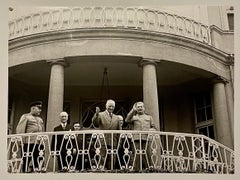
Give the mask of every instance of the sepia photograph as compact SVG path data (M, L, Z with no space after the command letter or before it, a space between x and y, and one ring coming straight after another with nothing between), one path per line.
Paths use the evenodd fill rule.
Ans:
M88 3L49 5L28 3L20 4L13 0L8 6L7 34L7 61L8 75L7 121L5 157L7 161L5 165L5 173L9 175L32 174L37 175L70 174L75 176L85 174L106 175L113 174L142 175L151 174L156 176L166 174L196 175L211 174L236 176L236 163L234 129L235 78L235 16L237 7L234 2L214 4L173 4L159 5L155 3L133 4L127 1L123 4L107 3L88 4Z

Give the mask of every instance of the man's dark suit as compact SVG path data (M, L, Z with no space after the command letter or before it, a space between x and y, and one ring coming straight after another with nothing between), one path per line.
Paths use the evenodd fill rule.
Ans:
M60 153L61 154L57 155L58 164L58 168L60 171L68 169L68 165L70 160L66 160L67 152L67 148L70 148L70 143L67 143L68 139L64 139L64 135L60 134L62 135L53 135L52 139L51 148L52 151L56 151ZM61 124L60 125L55 127L54 130L54 132L59 131L68 131L72 129L72 126L68 124L67 124L65 128L63 128ZM55 143L56 139L57 141L55 145Z

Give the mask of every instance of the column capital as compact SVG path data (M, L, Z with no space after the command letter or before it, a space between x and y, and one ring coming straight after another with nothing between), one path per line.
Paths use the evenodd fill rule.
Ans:
M157 66L158 63L162 61L160 60L152 59L148 58L144 58L139 61L138 62L138 66L143 67L144 65L151 64Z
M57 59L46 60L46 62L52 66L53 65L57 64L61 65L65 67L68 67L69 66L69 62L68 64L64 58L59 58Z
M230 81L225 78L221 76L216 76L212 78L211 77L211 82L215 84L216 83L224 83L225 84L229 82Z

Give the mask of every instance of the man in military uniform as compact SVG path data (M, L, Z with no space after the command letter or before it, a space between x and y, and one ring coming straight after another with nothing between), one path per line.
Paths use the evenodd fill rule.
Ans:
M28 133L33 133L44 132L44 125L43 121L41 117L39 117L40 113L41 113L42 103L41 101L35 101L37 102L32 102L30 105L30 112L22 115L16 128L16 132L17 134ZM23 157L23 162L22 171L25 172L29 172L30 170L29 165L30 161L33 165L33 168L38 169L39 165L40 162L37 160L39 156L39 143L36 139L36 136L30 135L32 136L24 136L23 139L23 148L24 152L22 153L27 153L27 154L31 152L33 153L33 161L30 155L30 157Z
M125 120L127 123L131 123L132 124L133 130L142 131L156 130L153 120L152 116L149 115L145 113L144 103L142 102L136 102L130 112L128 114ZM133 138L135 146L136 149L139 150L146 150L146 151L148 158L148 160L151 156L149 148L150 147L146 147L147 144L147 140L148 134L143 134L135 133L137 134L133 134ZM136 157L135 161L134 170L139 171L140 169L140 155L136 155L135 157ZM147 168L147 160L145 155L143 155L142 158L143 159L142 164L142 168Z
M114 114L113 113L113 112L115 108L115 101L111 100L107 100L106 105L106 110L102 112L101 113L99 107L96 107L96 112L93 117L92 120L93 123L95 127L99 127L100 130L120 130L120 125L121 117ZM102 146L100 152L101 160L101 164L103 164L105 156L106 156L106 148L108 149L116 149L118 138L117 134L113 134L113 136L112 138L111 133L107 134L104 134L105 139L107 147L105 147L105 145L103 141L101 144ZM111 169L111 159L110 155L108 155L106 161L106 163L105 168L109 170ZM113 159L113 167L115 167L116 158L114 154ZM113 142L113 146L112 148L112 144Z

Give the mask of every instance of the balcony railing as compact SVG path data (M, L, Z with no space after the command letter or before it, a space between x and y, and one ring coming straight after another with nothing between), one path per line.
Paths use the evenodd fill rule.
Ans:
M165 12L157 10L148 9L144 8L138 8L106 7L76 7L74 8L65 8L36 13L16 19L10 22L9 23L9 39L11 39L27 35L51 31L63 30L67 29L86 28L111 27L118 28L127 28L150 31L160 32L173 34L182 36L186 37L210 44L211 44L210 31L208 26L201 23L188 18Z
M126 131L115 130L111 131L89 130L83 130L81 131L48 132L40 133L18 134L8 135L8 145L7 149L8 169L8 173L39 172L107 172L133 172L171 172L194 173L208 173L229 174L234 173L234 152L227 147L203 135L152 131Z

